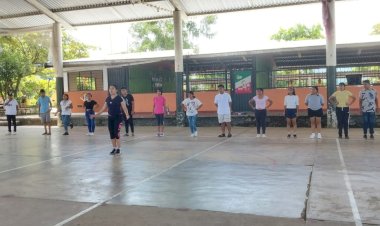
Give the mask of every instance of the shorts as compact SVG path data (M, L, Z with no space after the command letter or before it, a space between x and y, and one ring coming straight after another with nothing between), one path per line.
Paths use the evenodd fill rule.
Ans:
M110 139L120 139L120 131L122 124L122 115L118 115L116 116L108 116L108 126L110 137Z
M164 114L155 114L155 115L157 122L158 127L159 126L163 126L164 124Z
M291 119L293 119L297 117L297 109L286 109L285 112L285 117Z
M231 114L218 114L218 120L220 124L223 123L227 123L231 122Z
M44 124L46 123L50 123L51 122L50 113L51 112L47 112L45 113L40 113L41 122Z
M322 108L317 110L313 110L309 108L308 111L308 116L311 117L321 117L323 116L323 112Z

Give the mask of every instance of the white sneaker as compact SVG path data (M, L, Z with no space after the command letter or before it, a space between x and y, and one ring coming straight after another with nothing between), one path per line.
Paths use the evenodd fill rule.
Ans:
M194 137L198 137L198 132L196 132L198 131L194 132Z
M315 133L313 133L310 135L310 139L315 139L316 135L315 137Z
M18 133L15 131L11 134L16 135Z
M261 134L257 134L256 137L259 138L261 137Z
M90 136L91 136L91 133L88 133L85 135Z
M264 134L263 133L261 137L265 138L268 137Z
M190 137L195 137L195 135L193 134L191 134Z
M317 136L318 139L322 139L321 133L318 133Z
M11 132L7 132L6 135L11 135L13 133Z
M161 133L160 136L163 137L166 135L163 133Z
M90 136L94 136L95 135L92 131L92 133L90 133Z

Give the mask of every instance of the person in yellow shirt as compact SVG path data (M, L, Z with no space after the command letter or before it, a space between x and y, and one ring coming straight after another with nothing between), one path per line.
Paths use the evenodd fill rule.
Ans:
M339 83L339 89L335 92L328 98L331 103L336 105L336 114L338 122L338 132L339 138L342 138L342 130L344 130L345 138L345 139L349 139L348 133L348 129L349 111L349 106L353 104L354 103L356 99L351 92L345 89L345 84L343 83Z

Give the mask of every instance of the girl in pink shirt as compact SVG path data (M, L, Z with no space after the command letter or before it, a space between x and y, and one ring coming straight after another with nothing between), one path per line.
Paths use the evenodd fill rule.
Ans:
M157 90L157 97L156 95L153 99L153 114L155 115L157 122L157 136L160 137L160 136L164 136L164 118L165 110L169 115L169 111L166 105L166 101L165 97L162 96L162 92L161 90Z

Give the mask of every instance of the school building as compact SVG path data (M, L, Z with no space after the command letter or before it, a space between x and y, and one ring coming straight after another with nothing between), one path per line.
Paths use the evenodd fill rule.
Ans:
M184 50L183 92L192 90L196 92L196 96L205 104L200 113L212 112L216 111L213 101L216 94L218 84L224 84L233 99L233 112L249 112L248 101L254 95L257 88L264 88L266 94L274 101L274 105L269 109L270 113L283 111L283 99L287 92L286 87L291 86L296 87L296 91L300 98L300 109L305 110L304 99L309 92L309 87L314 86L320 87L320 93L327 99L326 85L327 81L326 54L326 47L324 41L304 41L293 43L281 43L278 48L266 48L255 50L202 54L197 54ZM93 94L94 99L100 103L106 98L108 85L113 84L128 88L135 98L136 113L152 113L152 100L158 87L162 89L172 113L176 108L176 85L174 65L174 50L155 53L144 53L112 55L105 59L83 59L64 62L64 91L69 94L74 104L73 113L83 112L82 106L84 95L89 92ZM359 43L346 43L337 45L337 70L336 83L344 82L348 85L347 89L357 95L361 87L362 80L369 79L380 94L380 41L375 40L371 42ZM354 113L358 111L358 100L352 108Z

